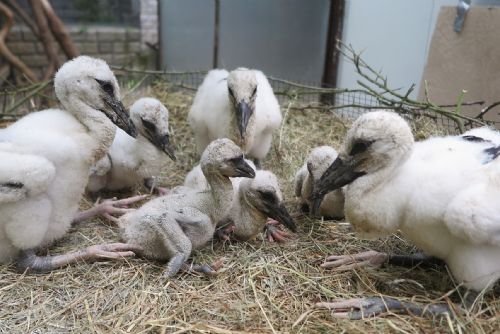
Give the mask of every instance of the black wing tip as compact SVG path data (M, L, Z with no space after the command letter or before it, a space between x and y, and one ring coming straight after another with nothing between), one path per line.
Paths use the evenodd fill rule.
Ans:
M494 160L499 156L500 156L500 146L494 146L486 149L484 151L488 156L488 161L487 159L486 163L490 162Z
M487 140L483 138L477 136L471 135L464 135L460 137L467 141L474 142L490 142L490 140Z
M5 183L1 183L0 185L1 187L12 188L19 189L24 187L24 184L20 182L7 182Z

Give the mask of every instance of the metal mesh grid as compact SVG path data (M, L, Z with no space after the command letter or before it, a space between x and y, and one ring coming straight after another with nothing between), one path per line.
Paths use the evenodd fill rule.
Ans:
M362 90L346 90L338 89L334 91L316 86L312 84L299 83L277 78L269 77L270 83L283 109L291 105L296 108L307 109L314 109L333 113L341 117L353 119L364 113L373 109L387 108L375 97ZM156 79L166 80L175 90L180 90L188 94L194 95L198 87L202 82L207 71L185 72L166 72L152 71L148 72L120 70L116 69L121 82L126 82L134 78L148 76L148 80L139 80L144 86ZM402 106L397 111L410 122L417 117L424 116L434 121L438 127L445 128L449 133L459 132L456 123L448 117L424 110L413 109L409 110ZM1 100L4 111L28 95L30 91L19 90L16 94L12 95L2 91ZM18 116L36 109L36 104L26 102L24 111L19 110ZM474 126L466 121L463 126L468 129ZM492 125L499 127L500 123L496 123ZM54 98L46 95L45 97L54 100Z
M294 106L302 108L321 109L342 117L353 119L364 113L374 109L382 109L387 107L379 102L375 97L363 91L348 91L332 92L323 88L303 83L294 82L278 78L268 77L270 83L282 107L286 107L292 102ZM162 79L170 83L178 89L184 90L189 94L195 94L197 88L202 82L207 71L197 71L184 73L166 72L161 75ZM437 126L445 128L450 133L458 132L458 128L454 121L449 118L429 111L416 109L406 110L404 106L397 110L403 117L409 121L413 121L416 117L426 117L434 121ZM463 126L467 129L475 126L466 121Z

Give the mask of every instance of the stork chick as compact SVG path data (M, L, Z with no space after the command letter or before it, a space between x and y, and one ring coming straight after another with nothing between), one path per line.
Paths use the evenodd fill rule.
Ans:
M477 292L490 289L500 277L500 207L497 202L500 197L500 147L489 141L470 141L460 136L450 137L438 137L415 143L409 125L394 112L378 111L364 114L355 121L348 132L340 154L315 185L313 196L315 213L323 196L328 192L345 186L345 209L346 217L360 236L371 238L382 236L399 231L410 241L428 255L443 260L456 280L468 289ZM427 309L423 306L399 302L393 298L373 298L322 305L332 308L337 312L352 308L358 310L350 314L352 318L375 315L393 309L401 312L406 310L416 314L450 312L446 306L438 305ZM379 266L387 262L414 264L422 262L422 257L398 256L371 251L351 256L335 256L328 258L324 266L345 270L361 265Z
M296 227L283 202L283 198L277 177L271 171L257 170L255 179L231 178L234 191L234 196L228 216L218 222L217 236L227 241L232 234L239 240L246 240L254 238L264 229L268 240L282 242L286 241L290 235L276 227L277 224L282 224L294 232L296 231ZM185 177L184 188L175 190L181 192L188 188L201 189L209 189L208 183L201 170L200 165L196 165ZM245 160L249 165L255 168L254 164L249 160Z
M333 161L337 158L338 154L336 150L329 146L321 146L313 149L307 158L306 161L296 174L295 179L295 194L299 199L302 207L302 211L309 212L311 207L311 197L314 183L320 178ZM344 216L344 197L342 189L338 189L325 195L319 209L319 214L324 217L332 219L342 219Z
M271 145L273 132L279 128L282 118L280 106L266 77L261 71L239 68L230 72L220 69L210 71L199 88L188 116L188 120L194 132L199 153L213 140L217 138L229 138L242 148L245 155L254 159L256 166L260 168L260 162L267 154Z
M135 187L143 183L147 188L155 189L161 194L166 194L167 189L156 186L155 176L159 175L166 164L165 154L175 161L176 159L173 148L170 142L169 124L168 119L169 115L167 109L159 100L152 98L141 98L130 107L130 116L138 132L137 138L132 137L122 130L118 129L108 154L97 163L91 170L87 191L94 193L102 189L113 190L118 190Z
M36 256L37 249L48 245L65 234L74 220L83 219L102 211L102 207L77 215L78 205L88 179L89 168L105 154L112 142L116 129L114 123L135 137L136 130L120 100L119 86L112 72L103 60L82 56L65 63L55 75L54 83L56 95L65 109L52 109L31 113L0 132L0 263L5 263L15 259L20 270L46 271L84 259L107 259L133 255L138 248L130 245L118 244L93 246L81 251L64 255L43 257Z
M254 177L256 172L244 161L241 149L228 139L218 139L209 144L201 156L201 168L210 186L210 190L185 190L180 193L167 195L151 200L136 211L123 215L119 220L119 225L122 230L122 236L128 243L140 246L143 250L143 255L149 258L169 261L165 273L168 278L174 276L186 262L192 250L201 248L212 238L216 223L225 216L233 197L233 188L229 177ZM213 268L206 266L195 266L197 270L210 274L214 272Z

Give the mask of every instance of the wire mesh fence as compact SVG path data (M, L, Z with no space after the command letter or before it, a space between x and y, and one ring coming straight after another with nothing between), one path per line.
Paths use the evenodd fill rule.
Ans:
M282 107L306 110L318 110L324 112L330 112L341 117L353 119L364 113L374 109L392 109L399 113L409 121L412 121L419 117L425 117L431 119L437 126L445 128L450 134L460 131L456 123L452 118L424 109L420 109L402 104L396 106L384 104L382 99L366 90L358 89L325 88L305 83L294 82L279 78L269 77L269 81ZM52 82L48 81L28 86L14 88L10 87L0 91L0 102L2 106L2 112L0 112L0 120L13 120L31 111L39 109L41 104L53 105L56 101L52 91ZM169 90L182 92L186 94L194 95L198 87L202 82L207 71L181 72L159 71L143 71L114 68L121 83L133 82L132 89L150 84L155 80L163 80L168 83ZM463 126L465 130L478 125L472 122L464 122ZM491 124L498 127L500 123ZM122 90L127 91L127 86Z
M411 108L405 105L395 106L386 105L377 97L364 90L333 88L326 88L304 83L291 81L279 78L272 77L268 77L270 83L282 107L286 107L292 104L294 109L313 110L320 110L333 113L338 116L352 119L357 117L363 113L376 109L392 109L399 113L409 121L412 121L420 117L424 117L428 118L451 133L459 132L459 130L454 120L443 115L425 109ZM170 84L172 89L177 91L181 90L188 94L195 94L198 87L202 82L207 71L198 71L194 72L163 72L158 78L164 80ZM472 122L464 122L465 130L478 125ZM491 124L495 126L499 127L499 123Z

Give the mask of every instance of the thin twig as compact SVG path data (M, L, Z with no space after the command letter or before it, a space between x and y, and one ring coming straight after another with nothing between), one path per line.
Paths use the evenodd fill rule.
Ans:
M36 95L48 86L51 81L51 80L43 83L39 85L39 87L35 89L28 94L6 110L5 109L4 114L8 114L11 113L18 108L18 107L31 98Z
M460 132L465 131L463 121L466 120L472 124L481 125L486 125L483 120L466 116L456 112L462 104L457 104L453 106L455 110L449 110L439 106L430 101L427 84L425 81L425 100L424 102L411 99L409 96L414 88L413 84L405 94L398 93L398 89L391 89L388 85L387 79L381 75L380 71L376 71L363 60L360 55L353 48L339 41L339 51L349 60L353 63L356 69L357 73L361 76L362 80L358 80L358 84L369 92L368 93L376 98L381 104L389 106L397 106L396 110L403 109L411 112L420 109L435 113L450 119L455 123Z
M483 118L485 115L487 113L492 109L497 106L500 105L500 101L496 101L498 102L495 102L481 110L481 112L475 117L478 119L484 120L483 119Z

